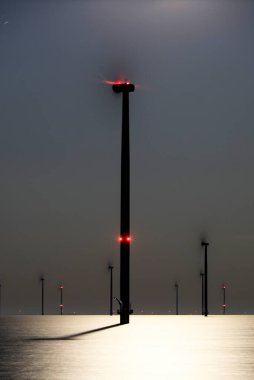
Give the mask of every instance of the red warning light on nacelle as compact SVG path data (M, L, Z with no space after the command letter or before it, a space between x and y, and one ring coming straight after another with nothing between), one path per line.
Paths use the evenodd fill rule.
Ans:
M125 243L123 242L127 243L130 243L132 240L131 236L120 236L119 235L118 240L120 243Z

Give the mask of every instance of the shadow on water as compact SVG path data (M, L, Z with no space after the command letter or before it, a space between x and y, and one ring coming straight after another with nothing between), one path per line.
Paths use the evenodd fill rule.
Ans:
M116 327L120 326L121 324L119 323L117 324L111 325L95 329L90 330L83 332L65 336L59 337L41 337L29 338L26 340L33 341L41 341L60 340L67 340L74 339L81 336L90 334Z

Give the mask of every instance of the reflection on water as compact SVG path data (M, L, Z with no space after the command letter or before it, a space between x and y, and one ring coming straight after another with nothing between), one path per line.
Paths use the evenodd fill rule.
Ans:
M176 380L181 379L230 380L235 379L254 380L254 316L210 316L206 318L199 316L132 316L130 325L119 326L119 316L18 316L16 317L0 317L0 379L16 379L21 380L34 379L38 380L65 379L124 379L171 379Z

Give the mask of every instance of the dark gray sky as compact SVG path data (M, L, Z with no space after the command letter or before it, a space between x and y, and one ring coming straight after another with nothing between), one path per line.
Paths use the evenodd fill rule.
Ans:
M180 312L189 313L200 312L201 286L199 273L203 263L203 254L200 243L202 237L209 239L209 266L210 313L219 313L222 296L220 286L224 280L228 286L229 313L254 312L254 177L253 170L254 156L253 99L254 77L254 1L240 0L96 1L64 0L26 1L2 0L0 6L0 157L0 226L0 276L2 283L4 313L40 313L40 274L46 277L46 313L57 313L58 296L57 283L64 281L65 313L108 313L109 275L107 265L111 262L115 267L115 295L119 297L119 249L117 238L119 232L121 100L103 81L124 77L140 85L131 98L131 228L134 240L131 250L131 301L135 311L164 313L174 310L174 281L179 281Z

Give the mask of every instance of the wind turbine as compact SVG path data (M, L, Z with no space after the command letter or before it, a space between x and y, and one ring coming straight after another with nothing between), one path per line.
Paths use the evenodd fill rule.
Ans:
M128 81L117 81L113 82L109 81L104 82L112 85L112 91L118 94L122 93L122 130L121 153L121 200L120 207L121 211L120 222L120 234L119 238L120 248L120 299L121 303L120 314L120 324L125 324L129 323L129 315L133 312L130 308L130 245L131 241L130 228L130 154L129 131L129 93L134 92L135 88L134 84L133 84Z

